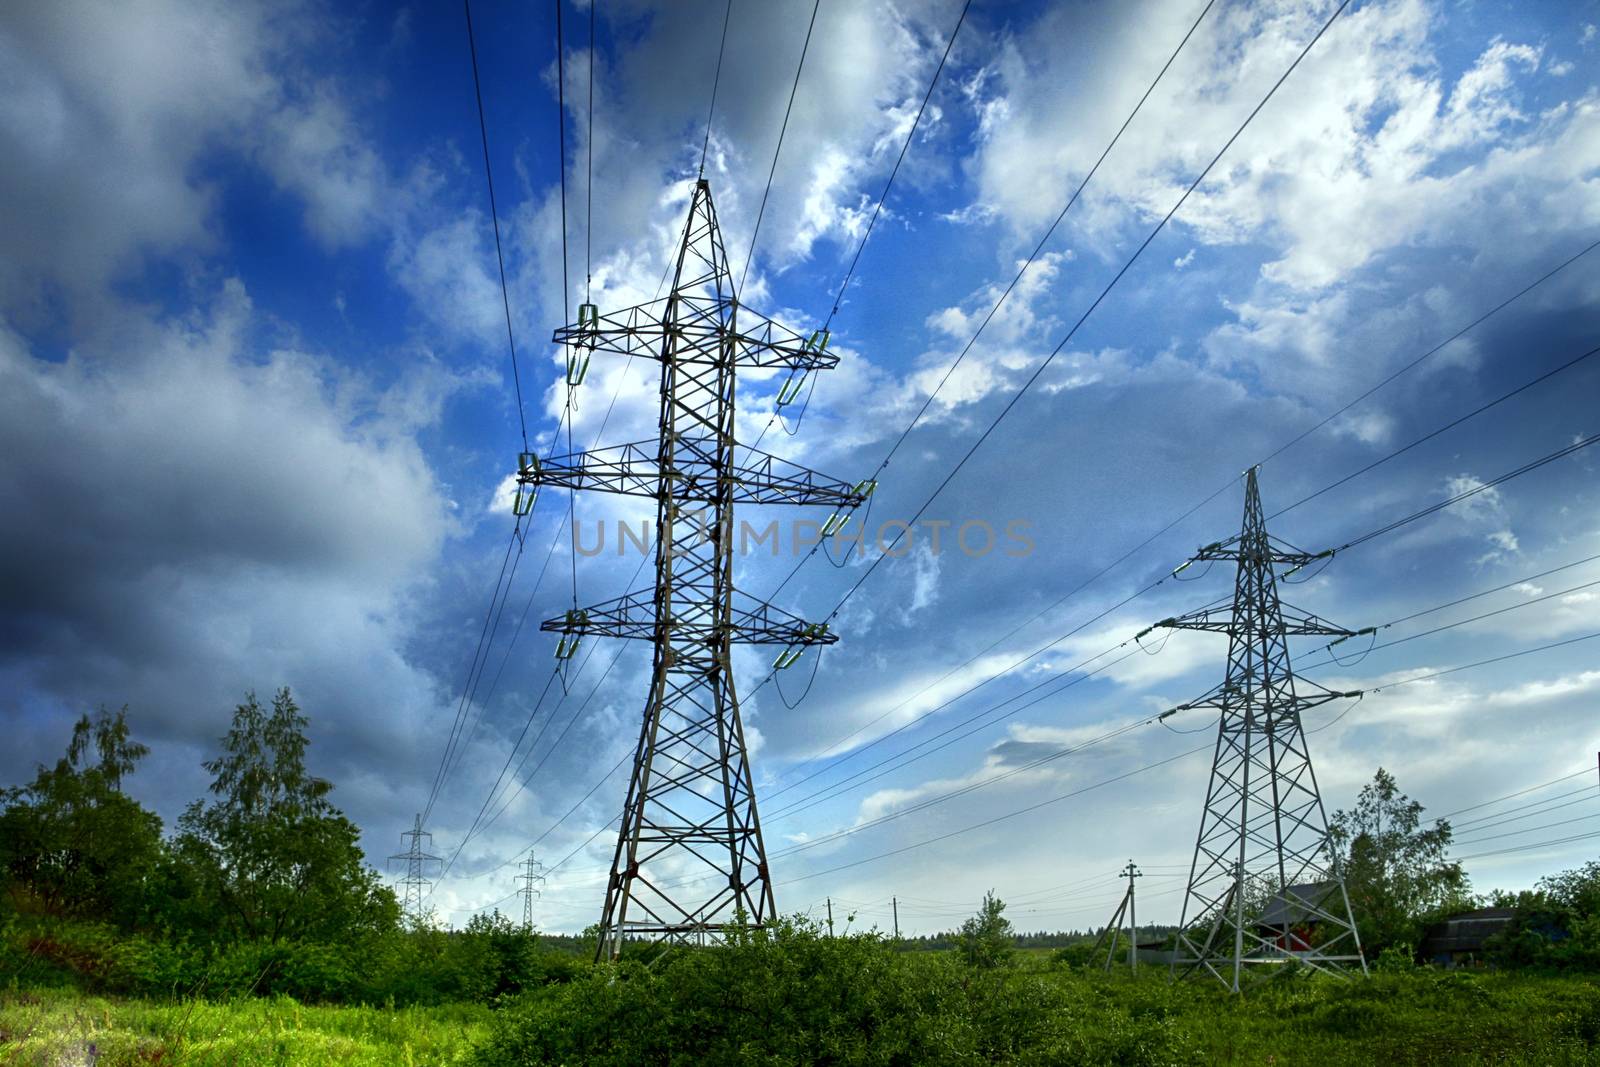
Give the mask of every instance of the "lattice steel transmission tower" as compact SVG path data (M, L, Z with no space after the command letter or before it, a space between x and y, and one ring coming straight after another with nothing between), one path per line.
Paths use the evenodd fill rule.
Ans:
M735 377L741 368L787 371L790 383L836 364L823 330L805 337L740 305L730 276L708 181L696 185L668 297L603 316L593 304L581 305L577 323L555 331L554 342L569 346L569 382L582 375L593 352L648 356L662 364L657 439L543 459L524 453L520 463L518 510L526 509L541 485L647 497L656 501L655 586L543 622L542 629L564 635L556 655L569 658L585 634L645 640L653 644L652 677L600 925L599 955L617 955L624 937L693 941L732 923L762 926L776 915L731 665L734 642L786 646L777 666L787 666L805 647L837 641L825 624L812 624L737 591L732 578L735 504L820 505L842 511L862 504L872 486L836 481L768 454L745 449L735 441Z
M400 880L403 913L410 917L414 923L421 923L423 916L423 905L427 888L431 883L427 876L430 871L443 862L441 858L426 851L427 845L431 843L431 834L421 828L421 813L417 813L413 829L402 833L402 839L409 841L406 851L389 856L391 865L396 861L405 861L405 875Z
M1236 992L1265 966L1294 960L1321 971L1366 970L1348 898L1329 846L1328 827L1303 729L1302 712L1336 699L1361 696L1359 692L1336 692L1294 676L1286 638L1305 635L1351 636L1351 632L1279 601L1277 567L1289 576L1322 556L1305 552L1267 533L1254 467L1246 474L1244 522L1239 536L1203 547L1193 560L1237 562L1233 603L1162 621L1161 626L1228 634L1229 644L1225 681L1204 697L1181 708L1213 707L1220 714L1215 754L1187 889L1173 967L1186 975L1205 970Z
M543 865L531 852L521 867L521 872L517 877L520 892L523 898L523 930L531 932L534 928L534 903L542 894L542 888L545 882L545 874Z

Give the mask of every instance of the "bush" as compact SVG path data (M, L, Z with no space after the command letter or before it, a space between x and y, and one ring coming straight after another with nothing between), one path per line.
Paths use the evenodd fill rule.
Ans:
M670 951L648 968L632 960L592 968L565 986L549 988L514 1000L499 1016L490 1039L474 1051L475 1063L498 1066L541 1064L792 1064L1143 1063L1172 1062L1176 1046L1164 1022L1139 1023L1111 998L1079 994L1045 976L1002 967L968 967L949 954L900 953L875 932L831 939L815 924L796 917L759 931L731 931L726 946Z

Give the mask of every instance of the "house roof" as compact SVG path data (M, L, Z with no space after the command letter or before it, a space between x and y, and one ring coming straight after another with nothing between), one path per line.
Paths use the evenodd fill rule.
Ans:
M1278 928L1303 924L1318 919L1321 911L1325 910L1330 897L1337 892L1338 884L1332 881L1290 885L1270 901L1257 920L1258 925Z

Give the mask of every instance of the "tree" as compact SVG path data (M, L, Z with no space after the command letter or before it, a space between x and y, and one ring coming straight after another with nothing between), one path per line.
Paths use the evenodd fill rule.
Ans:
M1014 949L1012 925L1003 915L1005 904L991 891L986 892L983 903L977 913L962 924L957 940L961 952L968 965L985 968L993 968L1008 961Z
M1329 845L1348 892L1365 953L1372 958L1385 947L1414 944L1426 922L1440 912L1467 903L1469 882L1460 865L1446 858L1453 832L1447 821L1437 819L1431 827L1422 826L1423 806L1400 792L1393 776L1380 767L1371 783L1361 788L1354 811L1337 811L1330 822Z
M141 920L151 878L162 853L161 820L122 792L122 781L148 752L147 747L130 739L126 706L114 715L102 707L93 719L83 714L74 726L66 755L51 769L41 765L32 784L6 791L0 818L0 866L7 874L14 903L28 902L46 913L109 921L128 927Z
M193 802L180 819L178 883L191 905L190 923L202 917L193 913L215 904L221 908L213 918L215 932L275 942L284 939L338 940L394 929L399 921L395 896L363 861L358 828L327 800L332 784L309 774L305 765L307 721L286 687L275 694L269 714L251 692L237 708L219 756L202 764L213 775L211 803Z

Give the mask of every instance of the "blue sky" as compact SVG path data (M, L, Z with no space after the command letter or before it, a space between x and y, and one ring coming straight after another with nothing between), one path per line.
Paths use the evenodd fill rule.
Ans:
M464 23L452 6L150 3L13 8L0 15L0 362L5 512L0 709L12 729L0 776L15 782L60 752L80 711L122 703L155 751L133 790L170 820L206 784L200 764L244 691L292 684L312 719L313 757L380 863L427 798L511 526L503 495L519 440ZM772 852L862 823L1207 691L1224 670L1221 639L1182 634L1021 710L1003 708L968 738L792 815L783 807L1230 587L1220 570L1162 586L837 768L812 757L852 752L1116 604L1240 522L1240 472L1600 237L1600 3L1355 2L925 515L935 520L1031 523L1030 556L912 553L880 566L844 610L806 698L790 710L770 685L745 703ZM798 434L769 433L761 447L845 479L869 476L1201 10L1194 0L1114 5L974 3L833 329L841 366L821 376ZM548 448L566 397L549 331L569 320L586 272L603 309L648 300L660 280L699 159L723 5L600 3L590 130L588 7L566 6L568 277L563 296L554 8L479 2L473 12L529 432ZM1103 922L1128 855L1150 871L1140 915L1173 920L1208 768L1196 755L928 847L826 873L1165 760L1204 740L1149 726L940 805L774 861L780 909L807 911L830 895L880 924L894 895L907 929L949 926L994 887L1028 929ZM1327 18L1330 3L1218 1L1040 257L881 476L872 524L915 512ZM884 5L822 0L743 300L801 329L824 317L960 9L952 2ZM1380 763L1435 814L1466 807L1594 764L1597 640L1407 685L1307 720L1326 805L1345 808ZM1351 551L1286 597L1350 627L1378 623L1600 553L1595 456L1584 451ZM1595 345L1600 251L1580 261L1262 467L1271 513ZM1585 362L1276 520L1273 531L1312 550L1338 543L1592 433L1600 370ZM599 782L636 738L646 656L629 648L552 750L616 650L601 646L558 708L510 808L466 847L433 901L454 922L512 892L511 859ZM570 606L571 555L563 540L533 589L566 503L549 493L536 515L489 674L506 665L429 820L438 847L454 852L549 678L554 644L531 625ZM732 262L743 263L812 6L787 2L734 5L707 166ZM1324 683L1366 688L1599 630L1596 590L1580 590L1311 674ZM645 367L597 362L576 398L578 444L636 442L654 433L655 382ZM541 917L551 929L578 929L597 918L610 842L605 832L550 879ZM1519 887L1595 854L1593 840L1469 860L1476 887ZM1593 563L1386 630L1384 641L1600 579ZM625 783L618 774L543 838L537 853L554 864L616 815ZM870 558L840 570L810 561L777 600L807 618L827 615ZM638 558L600 554L575 568L585 603L626 592ZM1587 821L1458 849L1462 856L1597 829L1583 804L1506 827ZM769 419L778 381L748 374L740 383L741 436L752 441ZM1225 484L1208 505L1015 635L990 645ZM793 565L786 555L739 560L741 587L764 597ZM577 502L581 524L645 513L599 497ZM755 651L738 664L748 693L769 666ZM528 624L509 653L504 639L532 590ZM791 703L809 678L810 660L783 678Z

